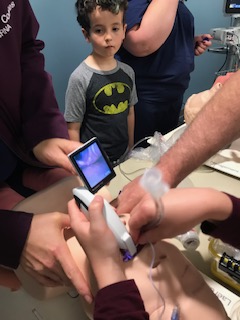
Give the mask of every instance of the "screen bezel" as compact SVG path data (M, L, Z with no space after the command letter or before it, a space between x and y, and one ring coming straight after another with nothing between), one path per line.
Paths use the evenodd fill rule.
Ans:
M100 189L111 181L116 175L116 174L109 159L107 155L103 149L99 141L96 137L94 137L72 152L68 155L69 158L77 172L90 192L95 193ZM76 161L76 156L78 155L88 148L95 143L96 143L100 151L105 163L108 167L110 171L110 173L96 184L93 186L90 185L89 181L83 171L79 166Z
M224 9L225 14L230 15L239 15L240 13L240 8L230 8L230 0L225 0Z

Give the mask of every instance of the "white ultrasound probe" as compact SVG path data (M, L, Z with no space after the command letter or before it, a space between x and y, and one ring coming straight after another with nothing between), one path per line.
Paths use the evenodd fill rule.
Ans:
M117 214L113 209L109 203L104 199L104 203L103 214L106 220L108 226L113 233L118 243L120 249L125 250L129 252L132 257L137 251L136 247L132 239L125 226L122 222ZM83 213L88 217L89 213L88 212L88 208L94 197L92 193L84 187L73 188L73 194L76 202Z

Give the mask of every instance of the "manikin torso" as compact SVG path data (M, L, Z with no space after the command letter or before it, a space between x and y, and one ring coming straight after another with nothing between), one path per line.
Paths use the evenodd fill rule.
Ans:
M221 303L206 283L198 270L188 261L177 247L167 241L160 241L153 245L146 245L138 254L134 259L127 262L123 262L125 273L128 279L134 279L140 291L146 309L150 315L150 320L170 320L174 307L178 306L180 313L180 319L189 320L195 319L203 320L201 319L209 320L216 319L220 320L227 319L225 311ZM91 283L94 290L97 290L93 275L86 272L86 275ZM92 318L92 310L83 302L85 310L91 320ZM83 264L86 270L90 270L86 257L84 257L85 262ZM151 281L149 278L151 263L153 267L151 271ZM165 301L165 308L163 313L164 303ZM153 254L155 258L153 263Z
M129 279L134 279L140 291L146 310L149 312L151 320L170 320L174 306L179 306L181 320L213 320L211 319L224 320L227 318L224 308L219 300L208 286L197 269L185 258L181 251L168 241L160 241L152 246L147 244L138 254L134 259L127 262L122 262L128 280ZM66 211L66 202L72 198L71 189L80 184L75 178L66 180L64 189L62 184L58 184L25 200L17 206L17 210L24 210L31 213L37 206L39 212L49 212L52 210L59 210L62 206L62 211ZM70 289L65 287L51 288L47 288L40 285L20 268L16 272L21 281L24 288L32 295L41 299L47 299L58 295ZM85 277L91 284L93 293L97 291L96 283L94 277L91 273L89 263L84 252L74 236L72 234L70 229L66 235L68 245L73 255ZM92 307L83 303L85 311L90 319L92 318ZM109 201L111 197L106 189L102 189L100 193ZM151 271L152 282L149 279L150 265L154 265ZM165 309L161 318L160 316L163 310L163 298L165 302ZM127 222L129 216L125 214L122 218ZM153 247L155 256L154 263L153 260ZM51 199L51 202L45 200L47 198Z

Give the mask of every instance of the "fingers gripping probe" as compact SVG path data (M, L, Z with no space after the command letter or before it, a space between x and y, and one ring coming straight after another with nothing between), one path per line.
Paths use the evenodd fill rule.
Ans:
M104 203L103 214L106 220L108 226L113 233L118 243L120 249L127 250L130 254L132 256L136 254L137 250L135 245L132 239L125 226L122 222L117 214L113 209L109 203L104 199ZM88 212L88 208L94 197L94 196L90 191L83 187L73 188L73 194L76 202L81 210L86 216L88 218L89 214Z

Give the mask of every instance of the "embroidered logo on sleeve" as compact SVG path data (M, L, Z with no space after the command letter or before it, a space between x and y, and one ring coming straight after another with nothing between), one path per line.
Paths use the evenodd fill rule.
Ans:
M1 15L1 19L0 34L0 38L2 38L7 34L9 33L12 28L12 26L10 24L11 16L11 12L14 7L15 9L15 3L13 0L7 7L6 12Z

